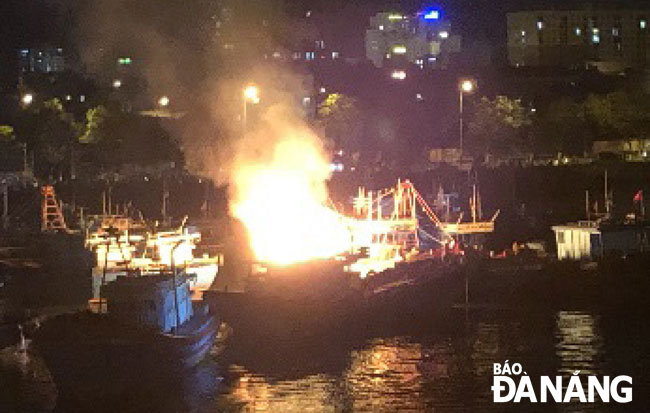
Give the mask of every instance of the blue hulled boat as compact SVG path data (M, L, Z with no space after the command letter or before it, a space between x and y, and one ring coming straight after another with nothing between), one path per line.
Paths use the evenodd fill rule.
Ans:
M192 301L187 277L183 274L139 277L121 277L103 287L102 311L94 312L88 311L57 316L44 322L34 335L33 342L49 368L60 392L69 397L85 399L117 394L147 384L173 381L198 364L208 353L215 342L220 322L202 301Z

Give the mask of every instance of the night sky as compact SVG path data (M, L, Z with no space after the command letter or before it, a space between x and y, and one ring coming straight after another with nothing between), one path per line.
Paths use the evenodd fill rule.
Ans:
M291 0L285 2L286 12L293 17L304 16L305 10L312 10L312 14L322 31L330 34L329 38L345 56L364 57L364 36L369 16L381 10L402 10L406 12L413 12L427 5L439 6L452 22L455 31L461 34L467 43L477 40L491 42L494 48L503 46L506 34L505 13L509 11L534 8L564 8L586 4L583 0L443 0L436 2L413 0ZM114 1L128 2L132 0L87 0L1 0L0 5L0 58L3 63L0 67L0 80L14 79L16 52L20 47L35 47L44 45L61 46L66 49L67 58L72 60L84 52L84 42L76 32L80 18L77 10ZM166 8L169 15L174 16L173 7L185 7L186 2L178 0L137 0L139 7L148 7L153 10L161 9L162 15ZM610 7L650 7L649 0L596 1L590 4L604 4ZM213 0L192 0L196 4L209 3ZM179 21L179 28L183 28L183 22Z
M340 31L348 36L362 36L368 17L379 10L399 9L407 11L414 11L426 4L436 4L440 6L464 36L471 38L486 38L495 41L505 34L505 15L506 11L530 8L551 8L585 4L584 0L445 0L435 2L415 0L293 0L287 2L286 10L291 14L300 15L306 10L323 13L324 17L333 16L332 24L341 23ZM80 5L92 4L92 0L1 0L0 5L0 45L1 49L16 48L37 43L62 42L71 34L71 24L74 20L72 11ZM650 5L648 1L638 0L604 1L599 2L612 6L616 4L628 7L641 7ZM137 0L141 2L151 1L163 8L174 0ZM349 25L353 21L365 26ZM598 5L599 0L589 2ZM347 14L346 18L340 17Z

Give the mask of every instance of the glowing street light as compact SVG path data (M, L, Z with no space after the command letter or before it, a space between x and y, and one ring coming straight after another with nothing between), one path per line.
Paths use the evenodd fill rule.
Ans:
M391 78L397 80L404 80L406 77L406 72L403 70L393 70L391 74Z
M244 88L243 93L243 113L242 117L243 131L245 135L247 128L247 121L248 103L254 104L258 104L260 102L259 89L256 85L249 85Z
M259 103L260 100L259 95L259 91L258 87L253 85L250 85L245 88L243 92L245 100L255 104Z
M158 101L158 105L162 107L165 107L169 105L170 101L169 97L165 96L162 96Z
M460 84L460 88L463 93L470 93L474 90L475 86L475 82L474 81L469 79L464 79L466 80L462 80Z
M113 88L118 89L122 86L122 81L119 79L115 79L112 84Z
M464 134L463 109L463 95L472 93L476 88L476 83L474 79L462 79L459 84L459 149L462 158Z
M33 103L34 96L30 93L26 93L21 97L21 101L23 105L27 106Z

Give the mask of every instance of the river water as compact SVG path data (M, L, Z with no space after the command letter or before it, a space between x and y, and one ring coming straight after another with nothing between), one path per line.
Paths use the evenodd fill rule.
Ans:
M101 406L86 406L85 411L146 412L419 412L544 411L570 412L650 411L650 328L644 308L635 304L614 310L591 305L587 308L550 308L544 305L527 308L476 308L467 313L463 310L454 310L445 316L444 322L428 325L427 319L393 331L381 332L372 337L349 339L346 331L324 337L316 336L306 342L298 340L260 341L248 346L233 348L226 344L225 350L214 354L175 388L155 391L134 389L133 393ZM579 370L581 375L615 376L626 375L633 377L633 404L493 404L492 397L493 364L506 361L520 364L535 383L539 376L568 376ZM57 406L56 388L37 354L17 352L15 348L5 348L0 354L0 412L45 411L72 411L64 406Z

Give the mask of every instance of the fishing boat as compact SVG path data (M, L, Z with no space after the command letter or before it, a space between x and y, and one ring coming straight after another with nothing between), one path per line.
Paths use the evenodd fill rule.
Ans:
M488 221L481 221L478 192L475 186L470 203L472 222L462 222L462 214L452 223L442 221L411 182L398 180L397 186L377 191L368 191L361 188L353 203L354 215L344 219L350 233L350 250L328 259L313 260L278 266L267 262L256 262L241 253L240 242L224 250L224 264L210 291L206 292L208 301L227 319L236 323L250 318L251 323L261 318L265 327L273 325L271 320L278 319L277 325L299 325L300 331L314 319L320 327L325 324L338 325L345 323L351 314L364 314L371 318L385 300L417 301L413 297L423 295L423 301L430 300L430 295L438 288L454 292L449 297L455 296L455 289L442 287L448 278L459 271L458 264L467 261L464 250L459 247L461 243L466 245L469 237L491 233L499 211ZM470 247L466 255L474 255L474 250ZM442 305L447 301L440 299L437 304Z
M191 290L204 290L210 287L219 269L220 256L203 253L202 255L194 254L203 236L197 229L186 225L186 218L179 227L164 231L149 231L143 221L135 221L126 216L105 216L95 220L99 225L86 235L86 247L94 253L96 265L93 269L93 298L99 298L99 290L101 285L114 280L118 277L134 273L141 275L157 275L174 267L182 268L189 277Z
M189 286L189 278L184 274L168 274L159 276L135 277L120 277L102 288L102 298L97 312L87 311L61 315L44 321L33 337L33 343L45 361L61 394L68 398L85 400L108 395L114 395L145 383L158 383L177 379L197 365L209 352L216 340L219 324L217 318L201 300L193 302Z

